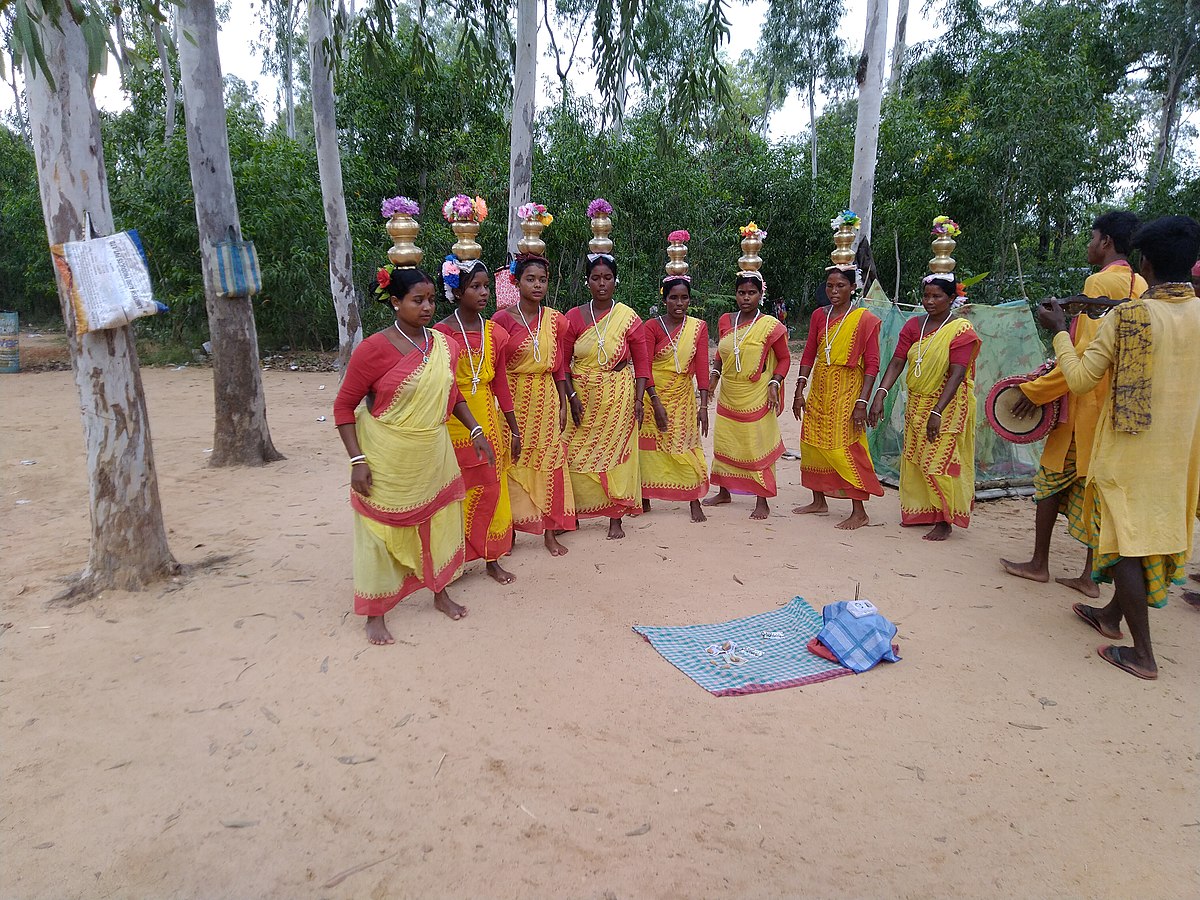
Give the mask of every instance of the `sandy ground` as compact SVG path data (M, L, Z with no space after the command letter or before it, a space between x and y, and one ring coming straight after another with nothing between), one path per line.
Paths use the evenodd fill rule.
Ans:
M145 372L164 509L176 557L189 564L215 553L234 554L229 564L140 594L111 593L69 610L46 603L87 557L86 486L74 385L68 372L0 376L2 597L0 656L4 797L0 839L3 897L813 897L1195 897L1200 889L1200 804L1197 800L1200 614L1177 599L1152 615L1162 678L1146 684L1105 665L1093 652L1100 639L1069 613L1073 592L1005 577L996 557L1029 552L1033 510L1021 501L981 505L971 529L938 546L899 526L896 493L870 505L879 526L843 535L831 517L799 520L788 512L803 497L795 462L780 464L781 494L768 523L750 523L744 499L694 526L683 508L665 507L627 525L628 541L606 542L600 521L565 539L571 554L555 561L530 537L519 537L511 565L519 584L502 589L473 566L452 591L472 612L453 624L421 593L388 616L397 646L369 648L352 613L347 464L328 417L336 384L334 375L267 371L270 422L287 461L253 472L207 469L212 427L210 373L194 368ZM629 626L719 621L772 608L800 594L816 606L853 596L855 584L899 625L903 662L824 684L740 698L712 698L662 660ZM1082 555L1066 537L1055 537L1055 574L1075 574Z

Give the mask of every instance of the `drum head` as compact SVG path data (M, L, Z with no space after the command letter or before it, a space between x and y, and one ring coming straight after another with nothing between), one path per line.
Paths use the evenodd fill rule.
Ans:
M1018 417L1013 410L1023 396L1018 385L1029 379L1023 376L1016 376L998 381L987 397L985 408L989 423L999 436L1011 442L1020 444L1031 443L1044 438L1053 427L1057 419L1057 411L1054 404L1043 405L1027 418Z

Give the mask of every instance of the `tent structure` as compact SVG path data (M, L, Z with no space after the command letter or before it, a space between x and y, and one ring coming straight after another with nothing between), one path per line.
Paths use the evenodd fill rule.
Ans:
M981 339L981 349L976 364L975 386L977 409L976 452L976 498L981 499L1029 492L1041 453L1042 442L1018 446L1001 439L988 425L984 411L984 401L992 386L1003 377L1031 372L1046 361L1046 352L1028 305L1023 299L992 306L968 304L959 313L971 322ZM882 481L893 486L898 484L899 460L903 444L903 424L907 395L903 374L886 400L884 419L869 433L868 440L876 471ZM863 304L881 319L881 360L884 367L894 351L904 322L923 311L891 303L876 281Z

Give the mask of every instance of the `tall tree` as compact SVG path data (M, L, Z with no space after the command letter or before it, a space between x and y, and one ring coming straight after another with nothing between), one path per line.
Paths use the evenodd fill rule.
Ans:
M888 89L889 93L899 96L902 90L903 72L907 48L906 37L910 0L898 0L897 15L893 45L891 70L889 78Z
M862 219L859 240L871 237L875 176L877 162L887 35L887 0L868 0L864 45L856 77L859 87L854 159L850 190L850 206Z
M339 335L338 369L344 374L351 353L362 337L359 303L353 280L353 252L343 182L333 83L333 66L336 59L332 25L330 0L309 0L308 23L311 92L318 167L325 217L329 258L329 277Z
M530 200L532 185L533 129L536 112L536 53L538 22L538 0L517 0L517 19L510 142L508 250L515 254L520 235L518 208Z
M299 28L302 0L260 0L258 15L264 29L259 46L263 54L263 72L279 76L283 97L285 132L288 138L296 139L295 106L295 58L304 48L303 36Z
M168 546L161 509L155 463L134 335L130 326L78 334L65 284L58 278L59 295L80 403L88 472L91 537L88 564L71 592L82 595L110 588L136 589L179 570ZM47 237L51 245L83 238L85 216L90 214L95 229L107 234L113 227L97 108L92 94L89 46L79 23L70 14L40 25L37 53L23 52L33 143ZM18 2L17 16L29 14Z
M152 17L150 25L158 55L164 89L165 101L165 116L164 141L169 142L173 135L175 127L177 98L174 74L168 50L167 41L164 35L162 23Z
M216 245L232 234L240 236L240 224L231 166L222 79L217 42L218 27L214 0L189 0L178 9L178 21L183 37L178 46L181 82L183 87L189 163L200 243L207 312L212 343L216 422L211 465L259 465L284 458L273 446L267 423L266 406L251 299L220 297Z

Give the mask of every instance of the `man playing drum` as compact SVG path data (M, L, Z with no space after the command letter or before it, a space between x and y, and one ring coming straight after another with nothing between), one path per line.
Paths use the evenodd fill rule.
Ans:
M1033 557L1028 563L1000 560L1007 573L1042 583L1049 581L1049 550L1054 524L1060 512L1067 516L1071 536L1083 542L1085 533L1081 518L1083 494L1098 417L1110 390L1107 375L1088 394L1070 396L1065 377L1057 365L1048 374L1018 386L1027 399L1014 405L1013 414L1026 418L1035 414L1038 407L1061 398L1063 411L1055 428L1048 434L1035 481L1035 525ZM1090 297L1139 298L1146 289L1146 281L1130 267L1127 257L1133 233L1140 223L1133 212L1113 210L1095 219L1087 249L1088 263L1101 269L1086 279L1082 293ZM1102 321L1079 313L1071 324L1070 333L1076 353L1082 355L1096 334ZM1076 578L1056 578L1057 582L1095 599L1100 590L1091 577L1093 553L1089 548L1082 574Z

